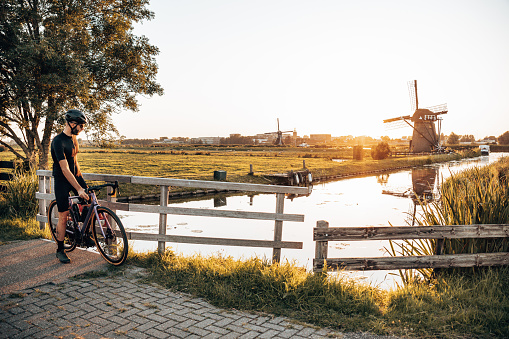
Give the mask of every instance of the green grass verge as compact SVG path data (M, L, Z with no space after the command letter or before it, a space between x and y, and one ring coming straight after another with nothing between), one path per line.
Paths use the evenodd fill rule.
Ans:
M0 244L10 241L21 240L28 240L32 239L43 238L50 239L51 237L48 229L40 230L39 227L39 223L34 218L30 219L14 218L0 218Z
M314 274L292 264L270 265L259 259L238 260L227 257L177 256L171 250L162 255L155 253L129 255L129 263L147 268L151 273L147 280L169 288L190 293L205 298L216 306L254 311L261 311L343 331L367 331L379 334L388 334L426 338L499 337L509 337L509 268L491 269L469 278L456 275L444 276L430 284L417 283L387 291L338 275Z

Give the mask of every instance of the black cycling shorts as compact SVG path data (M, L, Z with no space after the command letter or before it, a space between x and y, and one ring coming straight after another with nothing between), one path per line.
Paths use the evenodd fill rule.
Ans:
M77 191L74 188L68 181L65 177L55 176L54 179L54 191L58 208L58 212L66 212L69 208L69 192L73 191L74 195L78 195ZM78 176L76 179L80 186L84 188L88 187L82 176Z

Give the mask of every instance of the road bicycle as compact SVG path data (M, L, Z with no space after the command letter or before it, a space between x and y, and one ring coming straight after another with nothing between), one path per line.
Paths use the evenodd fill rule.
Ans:
M69 196L69 215L66 221L66 230L64 242L64 250L67 252L73 251L77 246L82 247L91 247L89 233L92 232L95 245L101 255L107 262L116 266L123 264L127 257L128 251L128 245L127 236L123 226L119 218L111 209L99 205L95 192L107 187L113 187L113 192L108 194L113 196L118 189L118 182L110 183L90 187L84 190L90 197L89 202L86 202L78 196ZM56 200L52 200L48 208L48 222L50 230L55 241L57 232L56 229L59 217Z

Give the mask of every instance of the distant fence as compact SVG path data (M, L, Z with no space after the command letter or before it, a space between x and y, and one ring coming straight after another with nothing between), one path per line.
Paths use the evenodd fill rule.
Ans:
M509 265L509 253L504 252L494 253L418 256L378 257L356 258L328 258L328 241L398 240L407 239L447 239L470 238L504 238L509 237L509 225L503 224L438 226L367 227L330 227L327 221L317 221L317 226L313 231L313 236L315 243L315 258L313 262L313 271L318 272L323 270L325 266L332 271L344 269L352 271L361 270L387 270L433 268L470 267ZM437 248L439 254L442 248Z
M232 246L257 247L266 247L273 248L273 262L279 262L282 248L302 249L303 242L282 241L282 229L284 221L304 222L304 215L298 214L284 214L284 202L285 194L309 194L309 187L295 187L212 181L190 180L166 178L131 176L102 174L84 173L83 176L85 180L139 184L161 186L160 205L152 205L116 202L116 198L108 195L106 201L100 201L101 204L114 210L118 210L159 214L159 234L151 234L136 232L126 232L129 240L158 241L158 252L163 252L165 248L165 242L202 244ZM274 231L274 240L231 239L227 238L216 238L170 235L166 234L168 214L262 220L274 220L275 224ZM276 193L276 204L275 213L242 211L222 210L195 208L172 207L168 206L168 194L170 186L179 187L226 190L264 193ZM39 178L39 192L35 194L39 202L39 212L36 218L40 223L41 230L47 221L47 207L50 201L54 199L54 195L51 191L52 185L52 172L48 170L37 170L37 174Z
M16 168L21 167L24 169L28 169L29 167L29 163L25 161L26 162L16 161L0 161L0 187L0 191L5 191L6 187L6 186L1 183L3 181L8 181L12 180L13 176L13 173ZM9 170L6 173L5 170Z

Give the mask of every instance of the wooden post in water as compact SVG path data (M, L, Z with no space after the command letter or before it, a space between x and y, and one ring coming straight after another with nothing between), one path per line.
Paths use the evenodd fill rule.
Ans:
M326 260L328 255L328 241L316 241L315 252L315 258L318 259L322 260ZM329 227L329 223L327 221L323 220L319 220L318 222L317 220L317 228L327 228Z
M283 214L284 212L284 200L285 194L283 193L277 193L276 196L276 213L279 214ZM274 241L281 241L282 239L282 233L283 221L281 220L276 220L275 222L274 237ZM280 262L281 254L281 248L273 248L273 254L272 263L278 263Z
M159 217L159 234L162 235L166 235L167 221L167 214L163 213L161 213ZM168 204L168 186L161 186L160 205L161 206L166 207ZM158 252L159 254L163 254L165 250L165 241L158 241Z

